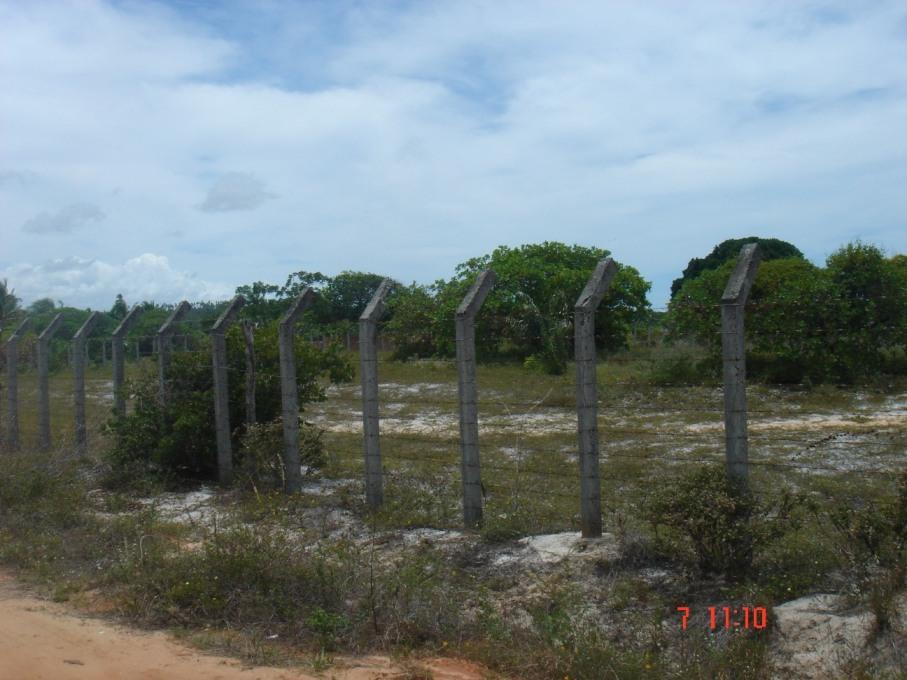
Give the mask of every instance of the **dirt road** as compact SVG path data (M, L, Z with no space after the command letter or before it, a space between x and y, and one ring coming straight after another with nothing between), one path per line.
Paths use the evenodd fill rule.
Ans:
M81 615L64 606L36 598L23 591L8 573L0 572L0 680L326 680L379 680L403 679L410 676L384 656L345 659L318 676L291 669L257 667L245 668L237 661L204 654L180 644L161 632L136 631L99 619ZM424 664L436 680L479 680L487 675L474 665L447 659L435 659Z

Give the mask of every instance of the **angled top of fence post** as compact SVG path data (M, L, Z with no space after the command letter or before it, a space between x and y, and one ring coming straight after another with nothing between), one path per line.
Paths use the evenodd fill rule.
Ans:
M304 290L298 296L280 322L281 328L295 324L306 309L312 305L316 297L316 293L310 286L306 286Z
M385 308L384 300L392 288L393 282L389 279L385 277L373 295L360 317L360 321L377 321L383 313Z
M49 340L55 334L62 322L63 318L62 313L58 313L41 333L38 337L39 341Z
M245 298L241 295L236 295L229 304L210 329L212 333L223 333L226 329L233 321L245 303Z
M131 309L112 333L113 337L121 337L125 335L143 311L139 305L134 305Z
M82 340L90 334L100 318L100 312L94 310L78 330L74 336L73 340Z
M8 343L18 341L24 334L27 330L31 320L30 317L25 317L20 323L9 337L6 342Z
M608 289L613 278L617 271L617 265L610 256L599 261L575 304L575 311L593 311L597 308Z
M496 282L496 275L494 271L489 269L480 273L461 302L456 311L456 317L471 317L475 315Z
M185 300L180 302L158 330L158 334L161 335L172 333L174 325L182 320L191 308L190 304Z
M745 304L751 287L753 283L761 255L757 242L742 246L734 271L729 278L721 300L722 303Z

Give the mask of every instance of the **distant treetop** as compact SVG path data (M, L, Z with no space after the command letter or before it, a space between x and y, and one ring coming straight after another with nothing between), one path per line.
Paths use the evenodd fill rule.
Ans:
M737 257L743 245L751 243L759 243L762 261L794 257L805 259L801 251L791 243L779 239L750 236L743 238L726 240L717 245L705 258L692 258L683 272L682 277L674 280L671 287L671 297L674 298L685 282L696 278L705 271L717 269L728 260Z

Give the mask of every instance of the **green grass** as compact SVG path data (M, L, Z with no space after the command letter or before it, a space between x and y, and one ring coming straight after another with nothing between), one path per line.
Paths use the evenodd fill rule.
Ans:
M0 472L0 561L15 566L58 599L101 587L133 621L193 629L209 626L201 643L255 660L281 659L324 667L335 653L380 649L398 654L458 653L520 678L579 678L766 677L769 662L765 635L680 634L673 624L677 602L703 607L720 602L772 604L815 592L841 591L856 583L855 601L889 618L903 563L886 551L881 569L859 578L872 556L847 550L866 528L857 522L844 531L828 519L835 507L893 503L907 439L901 422L883 423L878 416L902 392L887 389L785 388L753 384L749 392L752 472L751 487L763 498L786 489L810 499L800 526L760 549L746 578L732 583L700 575L686 543L676 536L657 535L645 515L653 489L664 489L703 461L723 460L722 394L715 385L679 386L651 383L652 358L627 356L599 367L601 474L605 529L619 541L620 557L553 569L513 571L494 566L493 557L526 535L579 530L579 507L573 376L547 376L510 365L480 365L478 371L485 519L481 532L466 535L461 547L446 549L424 541L402 544L397 539L412 528L461 529L456 370L450 362L380 363L385 504L377 513L368 512L363 497L359 382L332 387L327 402L307 405L304 416L325 428L327 490L288 498L278 493L231 490L218 492L218 525L190 527L168 521L136 497L135 479L128 489L98 491L97 460L107 447L102 428L109 414L109 366L88 369L91 459L79 462L71 457L71 374L58 372L51 379L55 452L34 454L36 389L32 372L19 376L23 454L7 454ZM336 535L331 512L348 519L358 540ZM127 374L154 367L147 362L127 365ZM665 571L665 579L646 576L646 570ZM282 645L266 642L276 632Z

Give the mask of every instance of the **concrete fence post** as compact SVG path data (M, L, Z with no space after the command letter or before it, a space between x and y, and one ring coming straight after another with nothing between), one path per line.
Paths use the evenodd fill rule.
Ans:
M728 478L737 483L741 489L748 489L748 457L744 309L749 292L755 278L760 256L758 244L747 244L742 247L735 268L728 281L721 300L722 338L722 353L724 392L726 460Z
M38 378L38 403L39 449L48 450L51 446L50 409L49 376L49 362L50 342L62 323L62 313L58 313L41 333L38 337L37 348Z
M177 324L183 319L190 309L190 304L186 301L181 301L171 313L157 332L159 385L159 398L163 404L166 400L168 390L166 384L170 361L171 341Z
M294 345L295 341L295 327L303 312L314 302L316 294L311 287L306 287L296 299L279 324L279 354L281 386L283 437L284 444L285 490L289 493L298 492L301 486L301 477L299 447L299 413Z
M5 409L3 402L2 388L3 384L0 380L0 451L4 451L6 444L6 438L4 430L5 425L4 418L2 414ZM2 353L3 364L5 367L6 355L7 353L4 345ZM3 329L0 325L0 336L1 338Z
M76 450L79 455L85 455L87 448L87 432L85 408L85 375L86 341L100 318L100 312L94 311L89 316L73 337L71 344L73 360L74 382L75 439Z
M242 324L242 328L245 348L245 364L246 368L245 379L245 400L246 422L247 425L255 424L257 419L256 412L256 400L255 393L257 384L254 345L254 323L246 319Z
M218 479L221 484L231 484L233 475L232 460L231 432L229 414L229 396L227 362L226 331L246 301L241 295L236 295L211 328L216 440L217 450Z
M483 513L483 496L479 453L475 345L475 317L495 283L496 275L492 270L486 270L479 275L456 310L455 322L458 381L461 469L464 525L469 528L475 528L481 525Z
M111 339L111 350L113 369L113 380L114 412L117 417L125 417L126 407L126 402L124 390L125 374L125 336L141 314L143 309L136 304L127 314L113 332ZM139 343L136 339L136 348Z
M19 342L30 324L30 318L25 318L6 341L7 383L7 422L6 445L9 450L14 451L19 449L18 391L18 350Z
M359 345L363 416L363 439L365 466L366 500L370 508L378 508L383 502L383 481L379 434L379 420L377 354L376 342L377 332L377 323L385 310L384 301L391 288L392 282L388 279L384 279L375 292L359 319Z
M576 372L577 427L579 451L581 507L581 528L583 537L600 537L602 533L601 494L599 471L599 445L597 425L598 406L597 395L597 357L595 341L595 312L608 289L617 270L615 262L609 257L600 260L575 304L574 313L574 337Z

